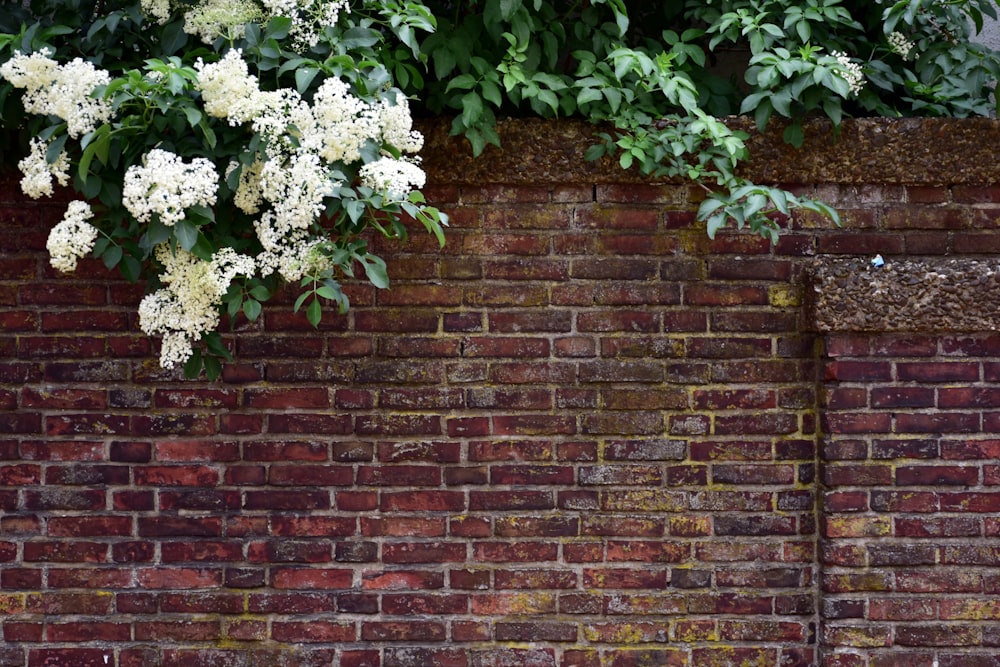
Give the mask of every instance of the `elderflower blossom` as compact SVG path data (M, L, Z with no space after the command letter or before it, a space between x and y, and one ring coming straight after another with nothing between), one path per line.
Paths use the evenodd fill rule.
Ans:
M245 0L205 0L184 15L184 31L188 34L199 36L204 43L211 44L218 36L225 36L231 39L241 39L245 34L245 26L249 23L260 23L264 20L261 8L256 3Z
M282 88L274 91L259 92L257 102L259 109L251 124L253 131L265 138L273 152L289 152L297 150L296 145L303 136L313 134L316 123L312 110L309 105L295 89Z
M894 31L888 36L887 40L889 44L890 50L900 56L905 60L910 60L915 48L915 44L898 31Z
M68 170L70 166L68 156L65 150L61 152L54 163L49 163L47 157L49 143L38 138L32 138L28 155L18 162L18 169L24 174L20 184L23 192L32 198L36 199L42 196L51 196L53 192L52 180L54 176L61 186L66 186L69 182Z
M379 117L381 128L381 137L383 142L398 149L402 152L415 153L423 147L423 138L422 134L412 129L412 118L408 102L405 97L400 97L396 104L389 104L387 100L381 100L379 108Z
M276 234L271 226L273 222L273 216L269 211L254 224L266 250L257 255L256 259L260 277L266 277L276 272L286 281L290 283L298 282L307 275L317 275L331 268L331 262L320 250L327 243L324 239L313 237L303 230L295 230L290 234L283 236Z
M257 77L249 74L247 63L242 58L242 50L232 49L220 61L207 65L199 58L194 66L198 72L198 88L202 95L205 111L210 117L227 118L231 127L253 120L260 111L260 94Z
M220 305L233 279L238 275L251 276L255 270L254 258L239 254L231 248L223 248L214 255L211 261L205 261L179 248L171 249L165 243L156 247L155 257L165 267L159 278L164 287L144 297L139 306L139 327L148 335L160 335L164 338L161 346L160 363L163 368L171 368L178 363L184 363L193 352L193 345L203 334L216 328L220 319Z
M99 232L97 228L86 221L94 217L90 205L82 201L72 201L69 205L61 222L56 225L49 234L46 246L50 256L50 264L59 271L70 272L75 271L79 259L89 253L93 248Z
M143 157L143 166L131 165L126 172L122 192L122 205L140 222L149 222L154 213L164 225L171 226L184 219L185 209L197 205L209 207L215 204L218 184L217 174L211 161L205 158L196 158L187 164L178 155L159 149L153 149Z
M261 0L269 17L281 16L294 19L289 34L295 48L307 50L318 43L320 35L325 27L336 24L341 13L349 13L350 9L348 0Z
M165 23L169 20L171 11L171 5L170 0L141 0L140 4L143 11L146 15L152 17L157 23L161 25Z
M0 68L0 74L14 86L25 90L22 100L25 111L40 115L56 115L67 123L67 132L73 138L77 138L91 131L111 118L112 108L110 101L93 97L95 89L110 82L110 74L106 71L95 68L93 64L78 57L62 66L48 56L53 52L47 48L27 56L19 51Z
M263 201L263 194L261 188L261 175L264 163L259 158L250 165L243 165L240 172L238 184L234 197L234 204L242 211L250 215L256 215L260 209L260 205ZM234 160L227 169L226 175L227 179L231 173L241 166Z
M863 72L860 65L852 61L846 53L835 51L830 53L838 62L840 66L838 71L843 78L847 81L850 89L850 94L856 95L860 93L865 85Z
M331 77L324 81L314 95L313 104L313 114L316 120L316 133L310 139L323 159L329 162L343 161L350 163L361 159L361 150L368 140L380 138L384 131L380 111L351 93L347 83L336 77ZM398 121L390 127L390 132L394 132L398 126Z
M261 169L260 185L263 198L272 204L275 221L274 225L282 235L290 229L306 229L324 209L324 198L332 194L334 187L338 184L331 181L326 169L322 166L319 156L309 153L299 153L289 157L288 162L273 160L266 161Z
M414 161L387 157L383 157L375 161L366 164L360 169L359 174L362 184L377 191L386 192L390 198L404 201L412 190L422 188L425 183L425 173Z

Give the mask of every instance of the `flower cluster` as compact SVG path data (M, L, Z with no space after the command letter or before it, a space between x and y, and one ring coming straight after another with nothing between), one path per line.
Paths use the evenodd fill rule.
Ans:
M852 61L846 53L834 51L830 54L836 58L840 66L838 71L849 85L851 94L858 95L863 89L865 84L864 77L861 66L857 63Z
M396 159L389 157L383 157L376 161L365 164L360 170L359 175L363 184L377 191L385 192L390 199L399 200L405 199L410 191L422 188L425 183L425 173L414 161L403 159Z
M199 57L195 66L198 73L198 83L202 96L205 111L209 116L228 119L230 125L235 126L251 121L260 112L258 78L249 74L248 67L239 49L232 49L218 62L207 64Z
M245 35L245 26L249 23L260 22L265 18L262 8L255 3L245 0L205 0L184 14L184 29L186 33L199 36L204 43L211 44L219 35L237 39Z
M243 36L246 24L251 23L263 24L275 17L285 17L294 20L290 29L290 37L296 49L307 50L317 44L325 27L337 24L341 14L350 13L349 0L202 0L193 7L178 0L140 0L144 13L162 25L168 20L175 9L182 8L187 10L184 15L184 30L187 34L196 35L206 44L211 44L220 36L237 39Z
M122 204L139 221L148 223L154 213L164 225L172 226L186 217L185 209L195 206L211 206L215 204L218 184L218 177L212 162L204 158L196 158L187 164L178 156L162 149L153 149L144 156L143 165L133 165L126 171L122 193Z
M62 272L71 272L75 270L79 259L91 251L100 231L87 221L93 218L93 211L88 203L81 201L73 201L69 205L62 220L50 232L46 246L50 256L50 262L53 267Z
M891 51L902 57L905 61L913 58L913 52L916 47L914 43L908 39L900 32L895 31L888 35L887 40Z
M317 89L309 105L295 89L261 91L238 50L230 50L218 63L197 63L198 81L207 113L225 119L232 125L249 124L254 133L263 139L264 150L251 165L242 165L234 203L249 215L263 211L253 225L264 252L258 259L261 276L277 271L285 280L295 281L311 272L328 268L317 251L323 244L309 230L325 207L326 199L336 194L343 185L340 179L343 165L362 161L362 152L368 144L388 146L400 152L414 153L422 147L423 137L412 129L412 118L405 98L392 103L384 99L372 104L354 95L346 82L336 77L327 78ZM383 157L362 167L359 176L363 185L392 194L391 199L402 200L425 183L424 173L415 161Z
M349 0L262 0L264 7L270 16L281 16L294 19L290 34L293 44L297 49L306 50L316 45L325 26L337 24L341 13L349 13Z
M18 167L24 176L20 183L22 191L30 197L35 199L53 194L53 176L61 186L66 186L69 182L69 159L65 150L61 151L54 163L49 163L47 157L49 143L36 137L31 139L29 154L19 161Z
M361 262L371 283L385 286L384 263L369 254L361 235L371 226L386 234L381 215L413 214L440 238L445 216L429 206L425 217L409 195L426 180L414 153L423 146L403 93L392 87L374 49L354 46L345 62L332 58L344 15L350 13L348 0L137 0L112 21L97 10L66 33L32 27L38 37L0 42L0 83L21 89L31 147L20 163L22 191L34 198L53 195L56 184L75 186L90 203L74 200L46 243L54 268L72 272L89 252L132 279L147 277L156 288L140 303L138 324L145 333L162 337L160 364L167 369L183 363L187 374L217 373L223 351L216 331L223 312L244 314L252 321L280 282L298 282L307 289L294 308L311 296L306 318L315 325L321 316L321 298L348 307L336 282ZM148 29L150 22L168 26L121 53L107 51L113 45L134 43L121 39L121 30ZM66 62L41 43L67 43L69 53L91 56ZM321 64L304 79L295 68L300 55ZM377 35L368 18L351 20L363 35ZM164 53L154 49L157 35L174 45ZM113 73L98 69L92 63L115 63ZM14 48L31 43L34 52L22 53ZM363 9L386 14L377 2ZM199 39L205 46L182 50ZM194 353L204 345L208 356Z
M256 271L253 258L239 254L231 248L225 248L216 253L210 261L204 261L179 248L171 249L166 243L156 247L155 257L164 266L159 281L165 286L143 298L139 307L139 323L142 330L149 335L162 335L160 363L163 368L171 368L176 364L185 362L193 352L193 346L203 334L216 328L220 320L219 307L231 283L237 275L250 276Z
M25 110L30 113L56 116L67 122L67 132L72 138L77 138L93 130L111 117L112 110L110 102L93 96L96 88L110 82L109 72L95 68L93 64L78 57L62 66L50 57L52 51L44 49L30 55L25 55L19 51L0 68L0 74L14 86L25 90L22 100Z

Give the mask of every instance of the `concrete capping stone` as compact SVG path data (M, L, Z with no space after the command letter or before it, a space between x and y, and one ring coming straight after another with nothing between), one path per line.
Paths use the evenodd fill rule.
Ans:
M810 274L811 284L809 303L810 319L817 332L919 332L923 333L984 332L1000 329L1000 261L986 261L974 259L888 259L882 267L875 267L867 258L839 258L823 257L814 261Z
M805 142L799 150L782 141L783 122L773 120L765 134L757 132L751 118L736 117L725 120L733 129L748 132L749 157L740 174L759 183L790 185L833 184L869 184L914 186L989 185L1000 182L1000 161L996 160L996 150L1000 143L1000 121L993 119L865 118L845 120L836 134L826 119L812 119L804 122ZM450 119L423 119L416 125L426 138L422 156L429 183L439 185L543 185L577 183L654 183L635 170L623 171L612 157L593 162L584 159L585 150L595 142L595 132L608 129L577 120L503 119L497 124L502 147L488 146L481 157L475 159L465 138L449 136Z

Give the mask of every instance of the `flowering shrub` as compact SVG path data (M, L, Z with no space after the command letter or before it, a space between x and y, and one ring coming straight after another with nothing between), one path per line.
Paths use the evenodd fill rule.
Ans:
M412 220L443 242L447 216L425 202L419 156L423 137L413 130L411 105L427 114L453 113L452 131L467 138L474 154L499 141L495 128L497 114L576 115L604 125L587 157L615 154L623 168L699 183L708 194L698 213L711 236L729 222L775 239L781 218L801 207L838 219L823 203L739 179L735 168L746 156L745 137L718 119L729 114L752 114L762 130L774 115L786 118L785 139L796 146L804 140L802 119L823 114L837 125L846 114L963 115L990 113L1000 62L996 54L971 42L972 31L996 13L992 0L805 0L704 0L654 4L637 0L204 0L135 0L115 3L78 0L0 1L0 121L20 133L22 188L29 197L51 196L57 183L79 193L48 240L53 267L70 272L90 253L131 279L148 278L150 289L139 310L142 331L162 338L160 364L216 377L227 354L217 330L224 316L254 318L283 282L299 286L295 307L316 325L325 303L349 307L340 283L360 273L376 287L388 286L387 264L367 250L370 233L403 239Z
M138 308L142 331L162 338L160 364L167 369L181 364L187 374L217 376L228 355L217 331L223 315L254 320L281 283L299 284L302 293L296 305L314 325L320 321L323 301L349 307L340 282L360 268L369 282L381 288L389 284L385 262L367 250L367 231L405 238L407 218L419 221L442 242L447 216L423 201L424 174L415 155L423 140L413 129L408 100L379 61L376 50L394 31L434 28L429 15L365 7L355 17L346 0L206 0L197 4L172 0L147 0L119 6L94 5L90 15L80 2L33 2L29 8L35 21L1 36L6 121L20 121L12 102L18 102L27 114L28 155L19 162L24 193L34 198L53 195L54 184L71 185L79 194L47 241L53 267L73 272L79 259L92 253L130 278L149 277L151 289ZM376 28L368 10L395 22L385 33ZM22 6L8 6L13 15L24 14Z

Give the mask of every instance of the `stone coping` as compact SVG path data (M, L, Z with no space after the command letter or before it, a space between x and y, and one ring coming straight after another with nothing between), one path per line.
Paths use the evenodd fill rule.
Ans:
M811 323L819 332L918 332L933 333L994 331L1000 328L1000 260L989 261L963 258L901 259L886 258L883 266L875 267L869 258L824 258L815 259L811 273L809 306Z
M984 186L1000 182L1000 121L992 119L870 118L844 120L837 135L825 118L805 122L806 143L798 150L782 142L783 123L773 122L765 134L756 132L751 118L728 118L731 127L749 132L750 158L740 173L756 182L790 185L805 185L821 183L927 186L969 185ZM612 158L591 162L584 159L585 150L594 142L595 126L579 120L501 119L497 125L503 148L488 146L483 155L473 159L467 140L449 136L450 119L424 119L417 124L426 137L423 160L430 184L484 185L489 184L530 185L651 182L635 170L623 171Z

